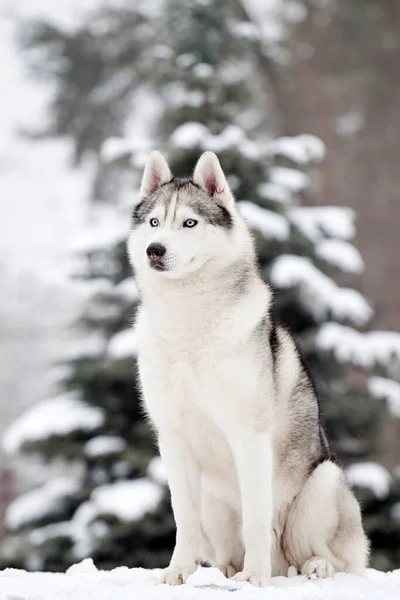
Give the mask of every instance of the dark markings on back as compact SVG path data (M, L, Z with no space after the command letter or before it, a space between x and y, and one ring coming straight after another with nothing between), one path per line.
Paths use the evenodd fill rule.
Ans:
M321 411L319 396L316 389L315 383L308 364L305 359L297 343L295 342L297 352L301 363L302 369L307 378L308 381L312 388L315 399L317 404L318 416L319 451L310 465L309 473L311 474L319 465L327 460L331 460L333 462L337 462L335 455L331 450L325 433Z
M277 356L279 352L279 339L278 328L286 329L292 338L301 367L301 373L299 383L301 386L305 386L304 392L306 393L306 388L311 389L316 403L317 411L317 421L313 427L310 421L294 423L294 428L292 432L292 436L298 435L300 442L304 441L304 435L309 435L311 440L313 436L312 431L308 428L312 427L315 432L318 436L318 443L315 454L311 458L309 466L309 474L311 474L317 466L327 460L336 461L334 454L330 450L323 425L318 393L309 367L297 343L288 329L283 326L275 316L271 315L270 320L269 340L273 361L275 366ZM296 440L292 437L291 443L296 447ZM319 428L316 432L314 427Z
M278 327L277 323L275 319L271 317L270 324L269 339L269 343L271 350L272 358L274 367L275 367L277 359L280 344L279 340L278 331Z

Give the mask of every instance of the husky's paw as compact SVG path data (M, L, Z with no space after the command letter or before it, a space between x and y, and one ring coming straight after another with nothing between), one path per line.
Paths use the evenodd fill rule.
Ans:
M246 581L257 587L264 587L268 585L270 581L270 574L266 571L258 571L244 570L237 573L233 578L234 580L239 581Z
M228 564L229 565L217 565L217 567L223 574L226 578L232 578L236 574L236 570L232 565Z
M186 565L180 567L170 566L164 570L160 577L159 582L163 584L174 585L180 585L185 583L190 575L194 573L197 569L197 562L192 564Z
M329 560L323 557L313 556L304 563L301 569L301 574L306 575L309 579L322 578L333 577L335 573L335 569Z

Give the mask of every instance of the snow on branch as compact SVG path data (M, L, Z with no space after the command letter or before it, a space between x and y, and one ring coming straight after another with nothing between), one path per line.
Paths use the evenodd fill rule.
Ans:
M281 186L287 189L292 193L298 193L307 188L310 184L310 177L297 169L287 167L277 166L269 169L270 180L273 184Z
M167 482L167 479L165 467L161 457L157 456L150 461L147 472L148 476L154 481L164 486Z
M286 218L277 213L261 207L249 201L240 201L238 204L239 210L250 227L255 230L260 232L265 238L273 238L282 241L288 239L290 230L290 225Z
M8 454L13 454L19 451L24 444L38 442L53 436L62 437L76 431L93 431L102 425L104 421L104 412L99 408L90 406L83 402L76 392L68 392L51 399L42 402L27 411L12 424L6 431L3 438L3 448Z
M161 500L163 493L162 487L146 478L129 481L122 481L110 484L98 486L91 494L90 502L93 508L93 513L97 515L104 514L114 514L119 520L128 522L141 519L144 515L155 510Z
M210 150L216 153L220 153L228 150L234 148L249 158L256 159L260 159L265 153L265 145L249 140L245 131L240 127L236 125L228 125L219 135L213 135L205 125L195 122L188 122L178 127L170 136L170 142L175 148L191 149L198 148L205 151Z
M69 477L58 477L52 479L40 487L19 496L11 503L7 510L5 517L5 525L12 531L19 529L26 525L62 511L66 500L79 492L81 488L81 482L75 478Z
M70 539L73 544L73 550L75 557L82 558L90 554L94 547L109 530L104 522L96 521L96 518L106 514L113 515L121 521L128 522L139 520L156 509L163 496L163 486L146 478L129 481L123 481L99 486L93 490L89 500L80 505L71 520L49 525L35 529L29 534L29 541L35 546L39 546L54 538L64 537Z
M119 454L126 449L126 441L119 436L113 435L100 435L92 438L85 444L83 450L86 456L91 457L108 456L114 454Z
M323 158L325 150L323 142L311 135L302 135L295 137L289 137L279 138L268 143L250 140L245 130L237 125L228 125L220 134L214 135L204 124L197 122L188 122L177 127L170 137L170 142L174 148L210 150L219 154L233 148L248 158L257 160L266 159L278 154L286 156L295 162L304 165ZM271 180L275 183L281 183L295 191L299 191L309 184L308 176L295 169L283 167L271 167Z
M122 214L114 209L103 207L101 211L97 210L96 221L92 226L87 228L78 235L70 251L81 253L85 253L90 252L103 251L117 244L126 240L128 236L130 224L129 216Z
M373 396L387 400L389 410L394 416L400 418L400 383L391 379L376 376L368 379L368 389Z
M283 156L296 163L303 165L305 165L311 162L316 162L320 161L324 158L326 150L325 144L320 139L313 135L307 134L304 134L293 137L284 137L278 138L269 143L266 150L273 156Z
M400 361L400 334L396 332L384 331L374 331L366 333L361 333L349 327L333 322L328 322L321 326L316 336L316 343L319 348L323 350L332 352L338 361L344 363L350 363L363 368L370 368L376 365L387 367L393 360Z
M336 239L324 239L317 243L315 251L317 256L337 268L347 273L361 273L364 268L364 262L358 250L351 244L342 240Z
M112 337L109 342L107 352L109 356L115 359L119 359L128 358L136 356L137 352L137 336L135 331L133 327L129 327L128 329L123 330Z
M270 200L277 202L281 204L289 204L293 201L292 194L288 187L282 184L270 182L266 182L261 184L257 186L257 191L260 196L265 199Z
M322 320L331 314L336 318L342 320L348 320L358 325L362 325L368 321L372 314L371 308L363 296L355 290L348 288L341 288L332 280L315 267L309 259L294 255L282 255L274 261L270 274L271 283L278 288L284 289L299 286L301 299L305 307L309 309L317 320Z
M373 462L366 462L364 463L355 463L349 466L346 471L348 477L351 483L360 487L369 488L379 500L386 498L389 494L391 479L389 472L380 464Z
M354 220L355 216L353 209L346 207L329 206L323 207L311 207L293 207L287 215L292 222L302 233L306 237L312 241L316 242L326 237L337 238L343 240L349 240L353 238L355 234Z

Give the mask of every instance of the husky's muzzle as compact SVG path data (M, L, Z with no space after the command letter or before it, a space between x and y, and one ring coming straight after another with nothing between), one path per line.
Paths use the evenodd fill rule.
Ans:
M163 263L163 259L166 253L166 247L159 243L152 243L147 247L146 252L149 260L150 266L156 270L164 270L165 268Z

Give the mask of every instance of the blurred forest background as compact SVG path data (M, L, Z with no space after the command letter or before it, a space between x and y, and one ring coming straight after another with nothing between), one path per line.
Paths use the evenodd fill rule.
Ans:
M154 147L164 151L175 174L189 174L198 155L207 148L217 152L242 210L256 236L262 272L275 289L277 314L294 332L315 377L329 436L362 502L365 524L373 545L372 566L386 570L400 567L400 241L398 236L400 173L400 4L394 0L79 0L33 0L18 7L10 0L0 0L1 99L0 200L2 215L0 242L0 436L0 569L8 566L37 570L61 570L89 555L101 569L118 565L160 567L168 562L175 538L164 472L147 425L142 418L134 379L135 333L130 326L139 295L124 252L131 211L146 158Z

